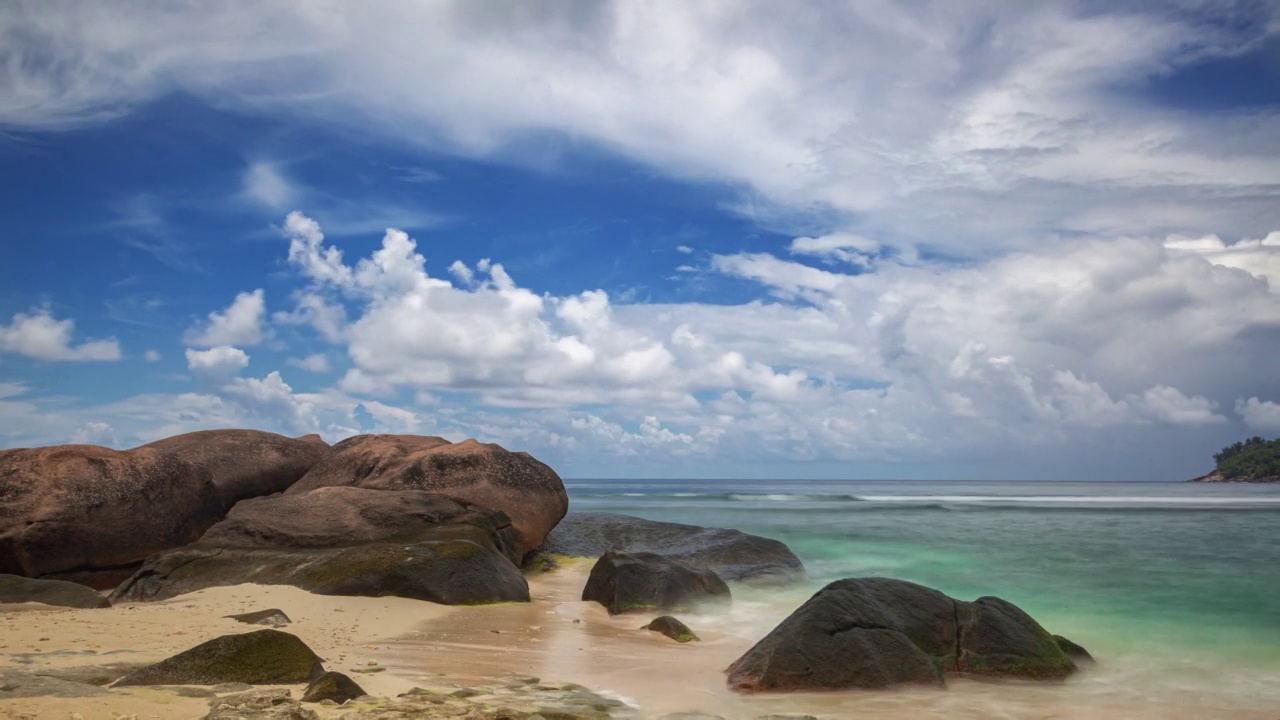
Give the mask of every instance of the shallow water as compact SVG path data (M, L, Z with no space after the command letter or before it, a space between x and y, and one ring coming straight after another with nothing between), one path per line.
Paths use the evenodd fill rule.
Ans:
M468 611L471 621L449 628L426 628L420 644L397 648L397 662L425 669L438 665L421 657L425 647L447 648L451 657L469 658L467 674L526 672L610 690L633 700L648 714L698 708L738 718L773 712L808 712L836 717L1280 718L1280 486L1128 483L1019 483L578 481L567 483L574 510L619 512L653 519L735 528L785 541L805 562L810 581L784 590L737 587L730 614L686 617L705 642L683 648L637 633L635 618L612 618L577 599L583 569L535 584L538 605ZM1062 684L1041 685L952 681L947 692L917 691L741 698L724 691L721 669L824 583L844 576L895 576L928 585L963 599L996 594L1022 606L1049 629L1087 646L1102 662ZM488 632L496 622L507 628L506 635Z

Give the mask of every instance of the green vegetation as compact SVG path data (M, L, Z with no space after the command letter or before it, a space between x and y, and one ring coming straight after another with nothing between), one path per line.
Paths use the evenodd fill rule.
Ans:
M1253 437L1224 448L1214 455L1217 471L1226 479L1257 480L1267 479L1280 480L1280 439L1267 441L1260 437Z

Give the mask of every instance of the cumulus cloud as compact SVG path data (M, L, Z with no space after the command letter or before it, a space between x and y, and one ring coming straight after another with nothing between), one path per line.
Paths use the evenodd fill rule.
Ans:
M718 180L746 189L756 215L823 207L887 246L929 244L980 257L997 250L1030 246L1063 231L1107 234L1222 233L1230 237L1252 236L1274 221L1274 187L1280 180L1280 130L1268 108L1227 113L1174 112L1134 90L1198 63L1251 52L1276 34L1276 8L1264 3L1245 6L1129 4L1109 13L1067 2L976 6L951 2L790 5L762 2L651 5L617 2L539 6L517 14L502 6L455 2L319 9L305 0L177 5L148 1L112 9L27 2L0 25L5 94L0 104L0 124L31 128L74 126L113 117L165 93L181 90L224 107L309 117L462 155L514 159L529 134L547 131L582 139L678 176ZM271 204L286 196L264 165L249 182ZM50 47L58 49L59 63L41 61Z
M1218 265L1240 269L1266 280L1273 293L1280 294L1280 231L1275 231L1260 239L1242 239L1229 245L1216 235L1209 235L1199 238L1189 238L1178 236L1169 236L1164 245L1174 251L1197 254Z
M1242 418L1247 426L1254 430L1261 432L1280 433L1280 403L1269 401L1263 401L1256 397L1251 397L1246 400L1242 398L1237 399L1235 406L1236 413Z
M204 350L187 349L185 353L188 369L199 382L217 387L229 380L249 365L249 356L240 348L223 345Z
M153 349L147 349L144 353L144 360L147 362L159 362L162 358L161 354L157 351Z
M88 340L73 346L75 321L68 319L56 320L47 308L39 308L28 313L16 313L8 325L0 324L0 353L10 353L47 361L118 361L122 355L118 341L113 338L98 340Z
M222 311L216 311L209 313L207 322L203 328L192 328L186 335L187 342L193 345L208 347L223 345L234 345L253 346L261 343L264 335L262 324L266 312L263 289L258 289L251 292L240 292L229 307Z
M331 371L331 366L328 357L322 353L317 353L301 358L290 358L287 362L292 366L315 373L326 373Z

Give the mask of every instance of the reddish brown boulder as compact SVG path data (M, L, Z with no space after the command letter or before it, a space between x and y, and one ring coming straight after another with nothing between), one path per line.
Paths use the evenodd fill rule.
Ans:
M319 460L328 454L330 447L316 434L294 439L273 433L244 429L222 429L192 432L163 439L144 446L172 453L188 461L208 468L221 495L223 512L240 500L283 492L297 481Z
M549 531L563 518L568 508L568 498L561 480L551 468L524 452L510 452L498 445L469 440L454 444L441 438L409 435L360 435L340 442L301 479L286 492L292 494L327 486L348 486L384 490L416 489L439 494L461 502L501 511L509 517L519 538L521 553L529 552L541 544Z
M157 551L193 542L222 517L220 497L209 470L154 447L123 451L88 445L61 446L0 451L0 572L35 577L58 575L94 585L94 574L111 575Z

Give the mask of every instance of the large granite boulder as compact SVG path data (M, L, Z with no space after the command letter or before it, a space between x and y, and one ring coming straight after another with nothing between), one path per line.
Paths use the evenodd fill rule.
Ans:
M272 433L246 429L222 429L193 432L171 437L142 446L174 454L188 461L209 469L214 484L220 493L224 512L241 500L282 492L295 483L319 460L329 453L330 448L317 434L295 439Z
M609 550L627 553L645 552L657 554L693 568L713 571L723 579L733 581L786 581L804 577L803 564L786 545L778 541L751 535L732 529L708 528L675 523L654 521L630 516L606 513L569 513L552 531L539 549L543 553L576 557L598 557Z
M77 608L103 608L111 606L106 597L91 588L81 584L57 580L35 579L14 575L0 574L0 603L24 603L31 602L54 606Z
M266 629L248 633L218 637L157 663L140 669L118 680L113 687L156 685L215 685L223 683L271 684L287 684L307 682L320 677L324 672L320 658L301 640L293 635L276 630Z
M906 581L884 578L843 579L827 585L727 669L729 688L742 692L808 691L856 688L875 689L910 684L943 685L945 674L956 673L1040 679L1065 677L1076 669L1049 634L1016 606L997 598L983 598L973 602L957 601L938 591Z
M495 444L484 444L474 440L452 443L441 438L409 435L361 435L340 442L297 483L287 493L300 493L328 486L348 486L384 490L426 490L461 502L501 511L509 517L519 538L521 555L536 548L567 511L568 499L562 481L552 469L524 452L510 452Z
M392 595L448 604L467 604L529 600L527 581L514 563L520 558L518 541L507 517L501 512L465 505L438 495L416 490L385 491L348 487L323 487L310 492L252 499L238 503L224 521L212 527L198 543L153 555L134 576L112 592L112 602L160 600L208 587L247 583L292 585L318 594L374 596Z
M60 446L0 451L0 573L68 579L102 588L111 587L151 553L193 542L222 516L220 495L209 470L168 452L149 447L123 451L88 445Z
M303 691L302 702L318 703L327 700L340 704L369 694L347 675L337 672L329 671L312 681Z
M582 600L600 602L611 615L637 610L657 610L688 611L707 604L727 604L730 600L730 591L722 579L712 571L694 569L663 556L651 553L622 553L608 552L603 555L593 567L583 591Z

